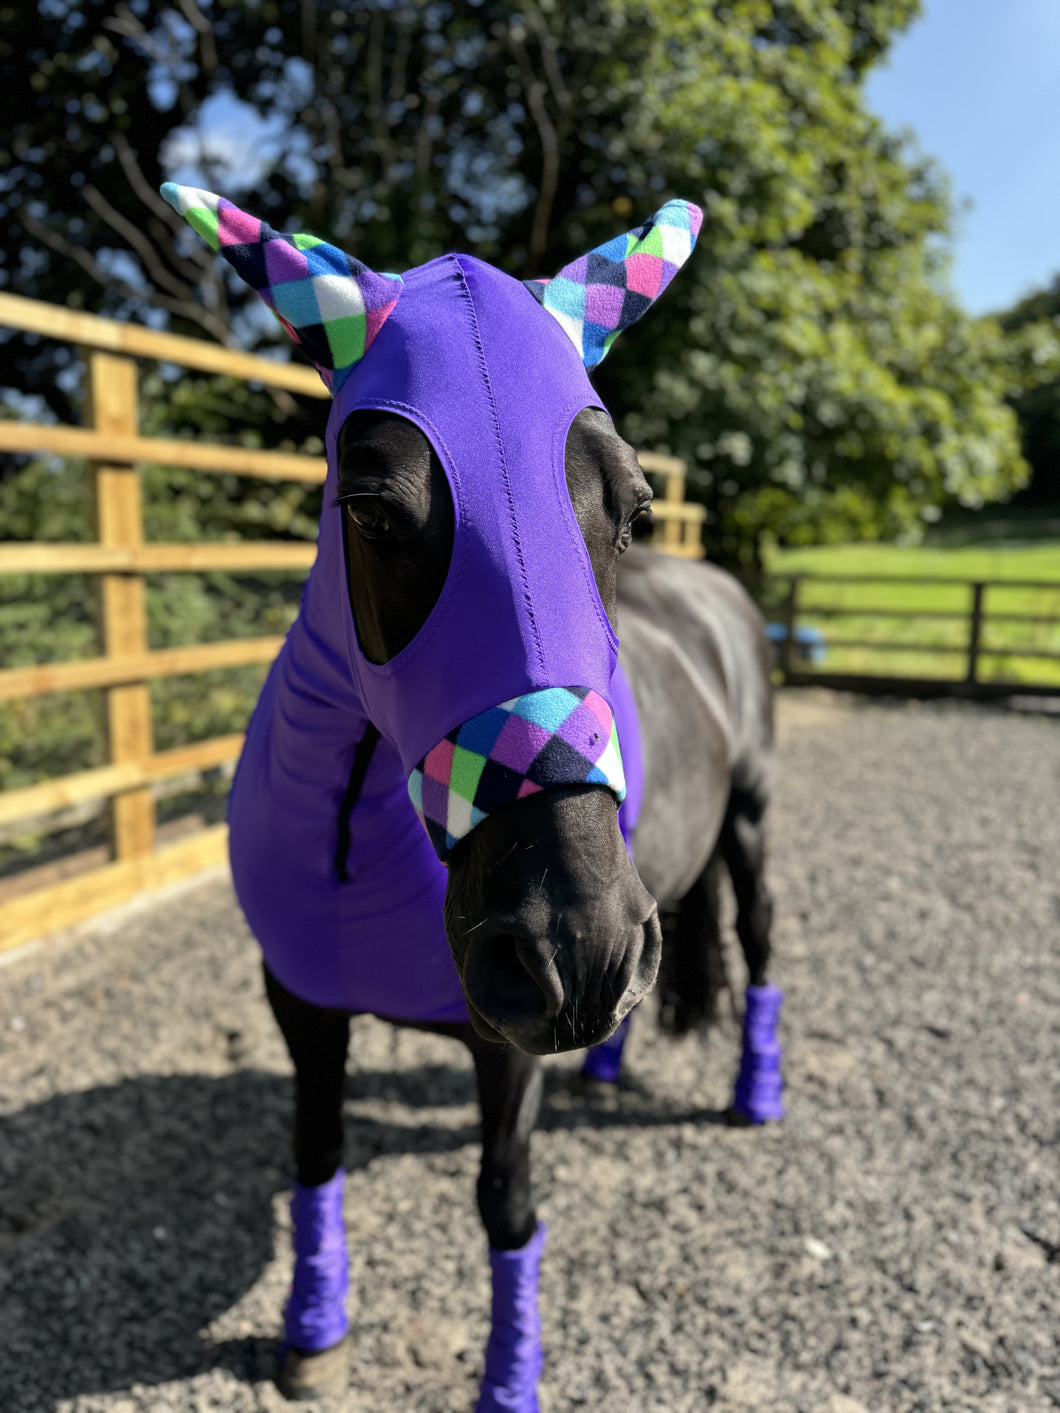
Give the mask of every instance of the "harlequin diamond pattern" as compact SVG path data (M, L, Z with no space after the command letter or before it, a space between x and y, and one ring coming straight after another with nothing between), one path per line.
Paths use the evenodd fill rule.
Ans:
M551 280L525 281L526 287L563 327L588 368L596 366L603 358L619 333L639 319L672 279L691 252L702 222L702 211L688 202L674 199L640 227L610 241L565 267Z
M554 785L587 783L608 786L620 802L625 796L625 780L612 710L600 694L583 686L533 691L473 717L434 746L409 777L409 795L440 858L444 860L459 840L491 813L516 800Z
M161 189L164 197L214 249L224 255L240 277L258 293L318 369L328 387L336 393L354 366L361 360L396 303L403 283L398 275L379 275L337 248L309 234L282 235L221 197L203 190L168 183Z

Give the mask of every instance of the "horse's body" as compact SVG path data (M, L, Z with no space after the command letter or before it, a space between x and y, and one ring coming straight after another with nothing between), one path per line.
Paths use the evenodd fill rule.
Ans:
M666 1001L682 1030L710 1016L717 979L718 924L714 864L723 856L736 891L738 929L752 985L764 985L769 954L770 902L763 875L763 822L772 771L772 727L769 648L757 610L734 579L711 565L681 561L634 544L619 576L619 616L625 665L644 729L644 795L632 842L641 876L676 924L669 937L677 955L663 960L670 987ZM529 1144L540 1101L541 1077L538 1058L482 1039L466 1019L408 1022L464 1042L474 1061L483 1119L483 1154L477 1199L496 1267L498 1253L526 1249L538 1227L531 1194ZM296 1168L302 1185L336 1184L335 1202L341 1207L342 1112L350 1013L305 1003L266 973L267 993L296 1065ZM346 1350L339 1344L317 1354L288 1353L280 1384L294 1398L340 1386L345 1380ZM524 1305L517 1318L495 1297L494 1328L535 1344L536 1311ZM321 1317L341 1329L341 1313L333 1308ZM492 1402L484 1384L482 1411L510 1405ZM439 938L439 965L449 954ZM533 1368L521 1372L533 1384Z
M733 795L733 818L764 810L770 785L772 733L770 658L758 611L736 581L717 567L668 557L634 544L627 553L619 575L619 614L623 663L632 683L642 723L646 790L636 830L635 857L639 873L661 908L675 909L701 877L718 839Z
M749 1013L765 998L770 906L761 875L761 823L770 775L769 653L757 612L727 575L632 548L621 584L616 569L650 493L630 448L621 441L584 376L617 331L644 310L687 254L699 222L695 208L672 202L650 223L531 290L469 257L445 257L399 277L379 277L312 237L280 237L209 193L170 188L167 195L281 314L334 391L321 537L299 617L262 693L232 793L232 866L238 894L263 947L267 994L295 1064L294 1276L281 1385L291 1397L311 1396L344 1380L346 1256L342 1217L342 1098L351 1011L365 1011L455 1036L473 1056L483 1113L483 1162L477 1191L493 1269L493 1322L478 1413L533 1413L541 1361L535 1285L544 1236L529 1191L529 1142L542 1090L537 1054L605 1042L654 983L662 938L652 891L676 919L677 964L670 972L674 1024L687 1027L708 1013L716 926L713 858L724 856L736 887L739 933L750 968ZM772 1029L748 1026L735 1110L751 1122L780 1113L754 1096L759 1059L776 1068ZM630 860L617 809L626 792L615 719L644 792ZM634 761L635 721L619 707L616 620L642 727L643 760Z

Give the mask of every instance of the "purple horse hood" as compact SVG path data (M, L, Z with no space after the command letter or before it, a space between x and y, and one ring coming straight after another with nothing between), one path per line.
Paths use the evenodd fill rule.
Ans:
M327 430L329 473L336 464L338 431L354 409L384 410L412 420L432 443L449 481L455 514L452 560L441 596L415 640L382 667L368 662L358 647L352 613L344 614L354 683L368 716L400 754L416 805L442 854L487 812L529 790L553 783L596 781L625 794L619 753L611 746L611 682L619 645L601 603L567 490L564 466L565 441L572 420L583 408L601 406L571 342L519 282L468 256L445 256L407 274L398 304L371 349L335 398ZM337 509L322 526L319 554L341 564L341 532ZM454 768L479 775L465 793L450 788Z
M670 203L652 222L568 267L555 280L527 286L472 257L447 255L398 277L378 276L314 237L281 236L210 193L168 186L163 193L259 292L313 359L335 395L326 433L327 471L317 553L299 613L255 708L230 799L230 853L236 891L270 968L284 985L313 1003L405 1019L462 1020L467 1014L441 922L446 871L439 860L491 810L550 784L593 782L625 795L620 736L639 798L640 774L629 688L613 689L619 646L600 599L566 485L564 458L569 427L580 410L601 405L584 372L667 283L693 244L700 214L685 203ZM441 595L416 637L384 666L369 662L360 649L348 592L338 480L338 436L346 417L361 408L405 417L425 434L445 470L455 511L452 557ZM381 733L351 818L346 880L336 871L336 830L354 754L370 722Z

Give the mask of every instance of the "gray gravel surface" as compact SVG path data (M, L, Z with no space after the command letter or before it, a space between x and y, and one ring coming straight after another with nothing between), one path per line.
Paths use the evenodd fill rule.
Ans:
M574 1057L549 1061L547 1109L535 1146L536 1189L551 1232L541 1282L547 1361L541 1408L676 1413L697 1409L1015 1413L1060 1407L1060 1163L1058 1159L1060 722L962 707L873 706L813 693L781 702L783 778L775 808L771 873L779 905L775 978L788 991L784 1022L789 1119L765 1130L731 1131L718 1122L736 1066L737 1023L729 1018L709 1041L668 1042L641 1016L628 1053L638 1088L586 1105L568 1092ZM288 1080L285 1057L261 998L256 952L221 874L14 957L0 972L0 1180L0 1408L5 1413L285 1409L270 1379L290 1263L286 1213ZM487 1323L488 1273L473 1201L477 1133L470 1069L458 1045L360 1018L353 1027L346 1206L352 1255L353 1385L335 1413L470 1413Z

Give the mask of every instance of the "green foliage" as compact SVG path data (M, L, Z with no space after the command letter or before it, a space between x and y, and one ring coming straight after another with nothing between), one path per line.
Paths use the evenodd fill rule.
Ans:
M929 165L917 165L865 109L858 79L855 18L878 36L882 13L874 7L783 6L800 22L763 44L765 16L783 7L751 2L727 7L682 7L681 42L663 78L668 186L693 173L706 184L706 243L668 295L667 318L618 345L600 380L634 439L684 456L693 468L691 486L710 510L709 548L719 558L752 564L766 542L801 543L915 533L947 503L978 504L1010 494L1024 477L1014 416L1004 402L1011 372L999 330L964 318L946 291L939 242L948 232L946 184ZM633 404L647 342L652 396Z
M1027 504L1060 506L1060 275L1049 287L1026 298L998 317L998 323L1005 330L1020 362L1018 388L1010 396L1020 424L1023 452L1032 469L1032 479L1023 497Z
M166 176L211 185L282 228L313 230L379 269L402 269L452 248L473 251L519 276L546 274L677 194L700 202L707 215L698 250L658 307L616 346L599 373L600 392L631 441L688 459L691 491L708 506L709 552L728 563L754 565L771 546L916 534L948 505L974 506L1011 495L1027 475L1010 398L1044 397L1057 353L1055 333L1036 316L1019 324L967 320L946 290L947 182L865 110L863 78L921 7L916 0L586 0L575 6L552 0L361 0L341 8L315 0L184 0L172 8L142 0L44 0L37 6L0 5L0 71L10 122L0 143L0 286L34 297L239 344L289 347L256 302L155 194ZM320 495L305 488L150 467L143 472L149 539L312 538ZM143 375L144 432L320 450L323 404L156 367ZM173 575L149 580L149 627L154 646L284 630L298 603L296 576ZM8 662L95 652L88 582L28 578L4 591L0 614ZM1 534L17 538L84 538L87 524L83 470L23 459L0 477ZM156 735L161 745L239 726L258 679L251 670L160 684ZM78 421L82 391L75 353L30 336L0 341L0 384L40 398L61 421ZM89 739L45 699L21 725L31 742L20 762L0 739L0 773L20 781Z
M550 0L440 0L424 5L368 0L338 10L311 0L259 0L169 11L138 0L114 18L108 0L50 0L31 18L0 11L15 113L9 204L26 225L7 234L7 270L21 258L24 290L51 299L70 292L91 306L133 312L137 294L177 327L255 340L265 327L215 260L150 194L161 175L195 175L273 220L334 239L377 268L402 268L451 248L469 249L521 275L546 273L677 193L701 202L708 216L699 250L658 310L617 346L600 373L600 387L620 426L634 441L688 458L693 491L709 506L710 551L727 561L756 560L764 543L915 533L947 503L974 505L1010 495L1025 477L1014 416L1004 399L1012 364L997 326L965 319L945 290L945 249L949 218L946 182L864 109L863 76L921 10L917 0L591 0L573 7ZM257 137L244 143L209 128L210 103L221 93L257 116ZM65 143L56 134L53 114L71 114ZM299 406L300 435L313 428L311 413ZM35 236L27 267L25 231Z

